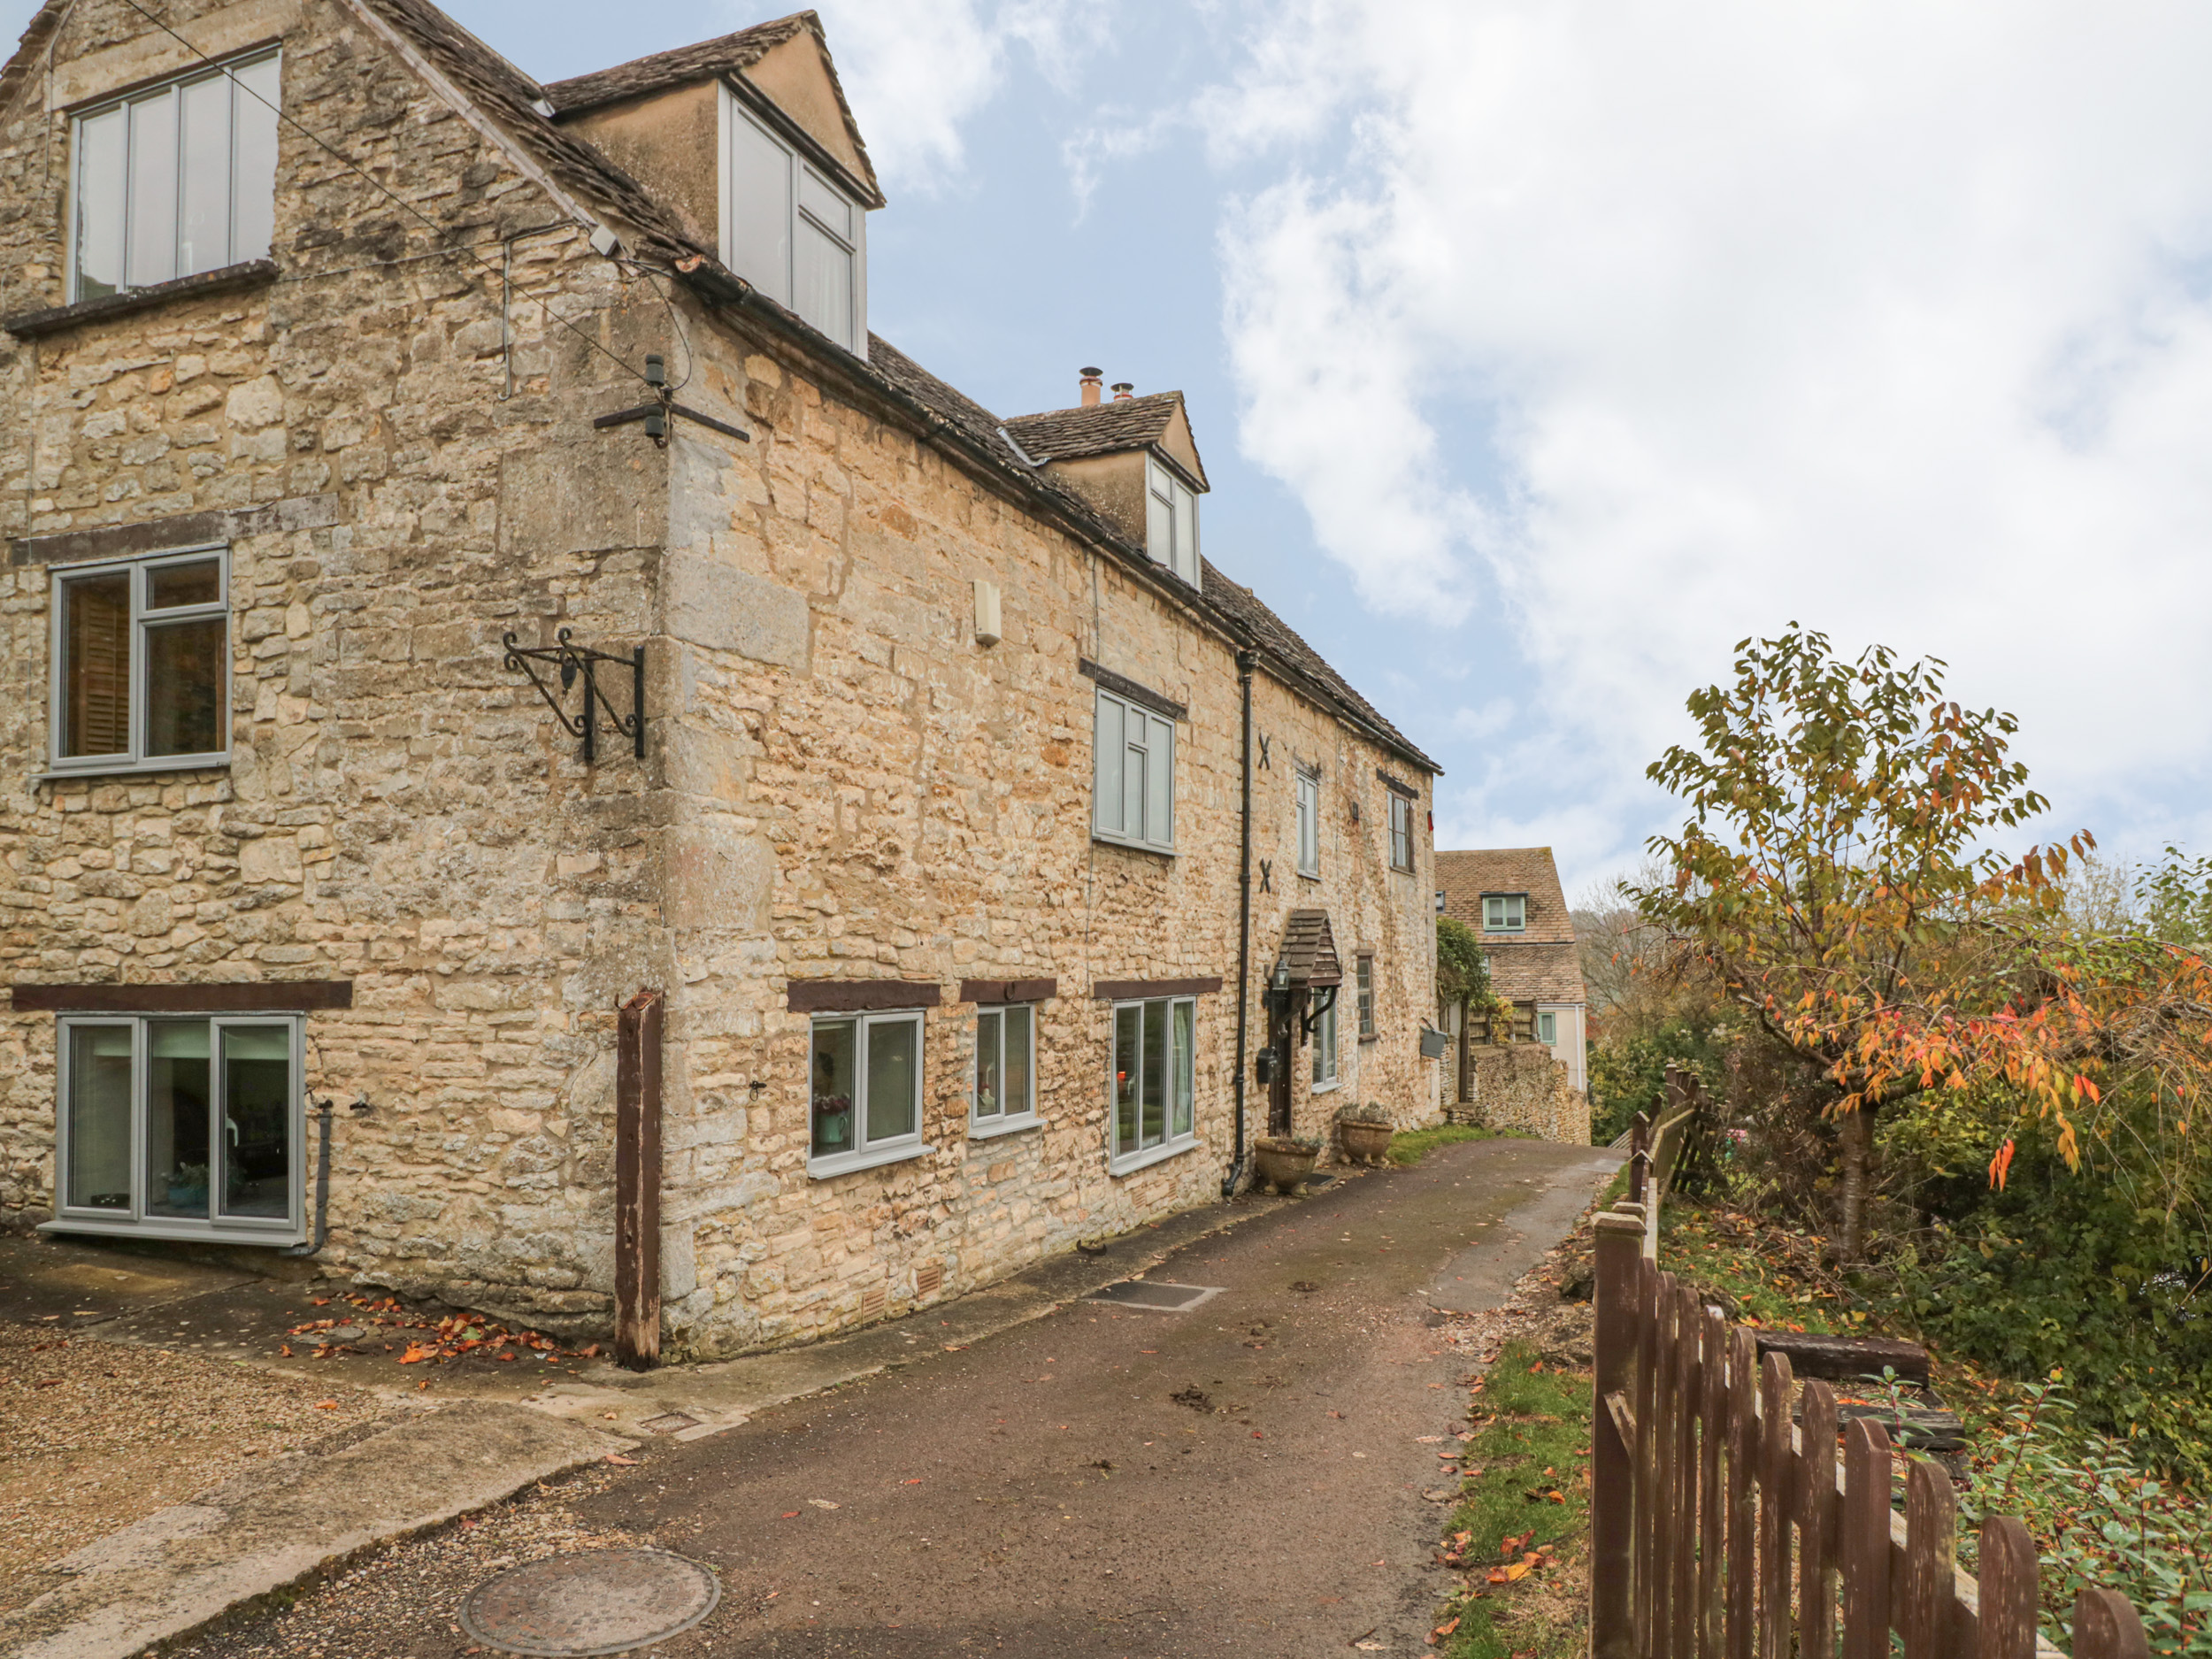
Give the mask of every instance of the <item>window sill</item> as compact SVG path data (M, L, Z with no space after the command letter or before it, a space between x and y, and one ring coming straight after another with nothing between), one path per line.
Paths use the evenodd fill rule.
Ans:
M223 1225L154 1220L115 1222L64 1217L37 1225L40 1233L96 1235L173 1241L193 1241L282 1248L305 1241L302 1229L287 1225L259 1230L239 1225Z
M1322 879L1320 871L1317 869L1310 871L1302 869L1296 872L1297 876L1302 879L1318 883Z
M1117 1158L1109 1154L1109 1175L1117 1178L1129 1175L1169 1159L1195 1150L1198 1144L1194 1135L1166 1142L1160 1146Z
M987 1122L972 1119L968 1137L972 1140L992 1139L1042 1127L1042 1119L1033 1112L1026 1115Z
M1367 1033L1360 1035L1357 1040L1362 1044L1374 1043L1379 1041L1379 1033Z
M933 1147L917 1142L902 1142L862 1152L839 1155L827 1158L808 1157L807 1174L810 1179L824 1180L926 1156L934 1150Z
M162 776L184 772L228 772L232 763L228 754L220 756L180 757L174 760L140 761L113 764L61 768L32 774L27 780L34 785L81 779L105 780L145 776Z
M39 338L82 324L150 309L175 301L272 285L280 274L274 260L264 257L119 294L31 311L0 320L0 327L21 339Z
M1316 1095L1336 1092L1343 1087L1343 1080L1340 1076L1336 1079L1311 1085L1310 1088L1310 1094Z
M1165 846L1129 839L1098 830L1094 828L1092 836L1094 841L1130 850L1171 858L1176 856L1176 849L1171 845Z

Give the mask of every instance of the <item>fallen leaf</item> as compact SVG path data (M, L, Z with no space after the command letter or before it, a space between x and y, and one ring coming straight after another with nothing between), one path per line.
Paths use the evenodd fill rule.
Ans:
M795 1510L782 1513L780 1518L795 1518L800 1515L801 1511Z
M826 1510L836 1510L841 1507L838 1502L818 1498L806 1501L810 1506Z
M338 1402L333 1399L317 1402L315 1409L321 1410L334 1410L338 1409Z
M901 1480L900 1485L913 1485L923 1484L922 1478L912 1478Z
M638 1460L616 1453L606 1454L603 1461L611 1465L628 1467L638 1465Z

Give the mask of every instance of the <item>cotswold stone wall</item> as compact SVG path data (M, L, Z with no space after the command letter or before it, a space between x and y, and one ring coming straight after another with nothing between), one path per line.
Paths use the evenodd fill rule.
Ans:
M1474 1112L1480 1122L1491 1127L1519 1129L1553 1141L1586 1146L1590 1141L1590 1110L1586 1095L1571 1086L1571 1070L1541 1044L1480 1044L1471 1048Z

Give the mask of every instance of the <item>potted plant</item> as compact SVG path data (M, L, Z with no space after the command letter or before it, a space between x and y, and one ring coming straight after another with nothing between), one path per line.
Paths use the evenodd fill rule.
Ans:
M1337 1113L1338 1137L1342 1154L1348 1162L1372 1164L1380 1164L1395 1129L1387 1111L1379 1103L1371 1102L1363 1107L1346 1106Z
M208 1166L203 1163L184 1162L176 1165L166 1177L166 1194L169 1206L174 1210L204 1211L208 1202L209 1175Z
M1323 1147L1318 1138L1302 1136L1263 1137L1255 1142L1256 1173L1258 1180L1266 1184L1273 1192L1294 1196L1310 1177Z

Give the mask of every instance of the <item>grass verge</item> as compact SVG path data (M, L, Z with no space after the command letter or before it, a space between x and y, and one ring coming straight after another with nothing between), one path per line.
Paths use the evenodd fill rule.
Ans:
M1448 1124L1430 1128L1399 1133L1394 1136L1386 1153L1392 1163L1402 1166L1416 1164L1436 1147L1463 1142L1502 1138L1513 1133L1477 1125Z

